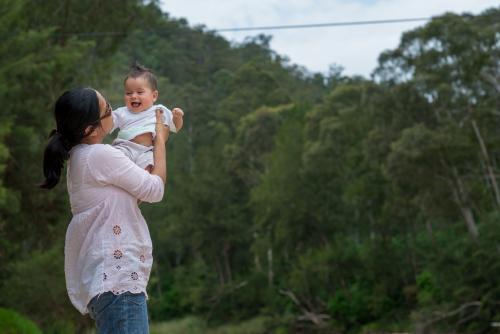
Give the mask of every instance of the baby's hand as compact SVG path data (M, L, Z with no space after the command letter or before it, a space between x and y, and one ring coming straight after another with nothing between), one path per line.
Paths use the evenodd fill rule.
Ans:
M183 119L184 113L182 109L178 108L174 108L172 111L173 117L173 122L176 128L177 132L182 128L183 124Z
M184 113L182 109L176 107L172 110L173 118L177 118L178 119L183 117L184 115Z

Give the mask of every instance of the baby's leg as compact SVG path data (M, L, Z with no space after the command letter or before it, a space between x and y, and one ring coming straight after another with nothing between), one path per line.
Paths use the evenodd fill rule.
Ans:
M146 150L137 156L136 163L138 166L144 169L149 173L151 174L152 171L154 166L153 161L154 163L153 151L153 147L151 147L147 150ZM138 200L138 205L142 202Z
M115 139L112 144L112 146L124 153L127 157L135 163L137 153L134 147L136 144L129 142L131 141L120 139Z
M136 164L150 173L152 172L154 165L153 147L151 146L146 149L137 156L136 160Z

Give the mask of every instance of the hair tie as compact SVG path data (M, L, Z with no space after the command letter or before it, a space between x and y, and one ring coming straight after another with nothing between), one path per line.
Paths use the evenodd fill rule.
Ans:
M65 136L55 129L53 129L50 133L50 137L56 137L56 139L60 141L66 151L70 151L73 145L69 142Z

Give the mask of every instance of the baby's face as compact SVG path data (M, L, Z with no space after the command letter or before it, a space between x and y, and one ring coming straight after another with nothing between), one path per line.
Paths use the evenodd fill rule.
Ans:
M152 89L147 81L144 77L138 77L136 78L128 78L125 83L125 93L124 97L125 103L128 109L133 112L141 112L146 110L152 106L157 99L158 95L158 91Z

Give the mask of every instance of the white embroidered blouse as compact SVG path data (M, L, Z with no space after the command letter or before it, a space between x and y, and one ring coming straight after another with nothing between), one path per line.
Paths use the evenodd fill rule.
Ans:
M67 172L67 185L73 217L67 229L65 245L65 271L66 285L71 302L83 314L88 313L87 305L94 296L109 291L118 294L128 291L134 293L145 292L152 264L152 243L147 225L138 207L137 199L147 202L156 202L162 199L164 191L164 181L158 176L152 175L137 166L121 152L109 145L99 144L90 145L80 144L71 149Z

